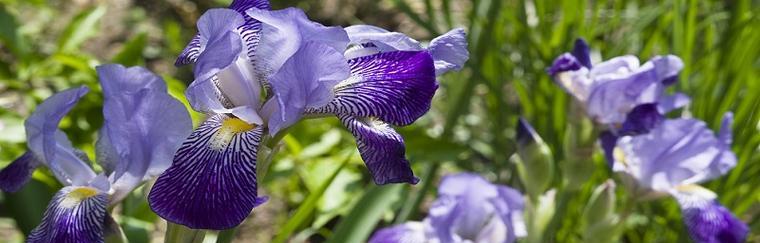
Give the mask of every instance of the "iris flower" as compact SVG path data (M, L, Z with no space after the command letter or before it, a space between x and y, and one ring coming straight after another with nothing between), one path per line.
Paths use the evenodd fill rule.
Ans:
M699 186L698 183L706 182L725 174L736 165L736 158L730 147L732 138L731 131L732 113L724 116L721 129L716 137L704 122L694 119L683 119L665 120L647 134L621 137L615 145L614 149L605 151L614 157L613 170L621 173L643 194L669 194L676 198L681 207L683 218L692 239L697 242L744 242L748 232L748 227L717 202L715 193Z
M467 173L445 176L439 186L438 198L433 202L428 215L422 222L413 221L379 230L370 238L369 243L426 243L430 242L439 243L465 242L482 243L506 243L515 242L517 237L525 236L525 225L522 217L524 206L523 197L519 192L506 186L493 184L476 174Z
M364 43L353 42L343 28L326 26L310 21L302 10L294 8L270 11L266 1L234 1L229 9L211 9L198 20L198 37L192 40L178 60L177 64L194 63L195 79L185 92L192 107L197 111L209 114L210 118L194 131L175 155L172 166L158 178L149 196L150 207L160 216L172 222L199 229L227 229L239 225L255 207L267 200L258 196L256 171L257 153L262 140L270 138L304 118L336 116L356 138L361 156L367 165L375 183L417 183L405 154L403 139L391 126L409 125L427 112L437 87L435 56L445 56L443 48L465 49L458 52L466 54L466 43L463 39L439 40L427 49L401 50L374 50L361 55L349 55L351 49ZM460 68L465 59L459 58L440 72Z
M74 148L66 135L58 127L59 122L90 89L84 86L63 91L53 95L40 104L25 123L28 151L0 172L0 185L4 191L17 191L28 181L34 169L40 166L48 167L53 174L64 186L55 195L48 206L41 223L29 235L28 242L103 242L105 231L112 229L105 225L113 222L106 209L118 203L143 182L156 176L168 167L174 152L178 149L182 139L190 133L192 126L189 115L181 103L167 94L167 87L161 78L140 67L126 68L119 65L104 65L97 68L104 97L103 111L104 124L100 131L96 146L97 162L103 167L103 173L98 174L89 167L90 161L84 153Z
M584 40L578 38L572 52L563 54L556 59L547 71L554 79L560 85L578 101L582 104L589 116L598 123L607 126L614 135L644 133L663 120L664 114L671 110L682 107L689 103L689 98L682 94L666 95L664 90L669 85L675 83L683 64L680 58L672 55L656 56L642 65L637 57L629 55L616 57L606 61L592 65L587 44Z

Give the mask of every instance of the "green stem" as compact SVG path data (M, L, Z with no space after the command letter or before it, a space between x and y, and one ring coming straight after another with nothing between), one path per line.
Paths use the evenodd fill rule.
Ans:
M231 229L220 231L217 238L217 243L230 243L234 239L235 235L237 232L237 227Z
M198 230L187 228L187 227L169 222L167 222L167 228L164 242L169 243L202 243L205 237L205 230Z

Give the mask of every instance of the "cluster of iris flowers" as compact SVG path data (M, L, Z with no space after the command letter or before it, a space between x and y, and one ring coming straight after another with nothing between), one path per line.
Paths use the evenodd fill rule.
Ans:
M228 8L207 10L197 22L198 33L175 61L177 65L193 64L194 79L185 94L193 109L210 117L193 131L189 115L181 103L168 95L162 79L144 68L106 64L97 68L104 99L103 112L104 122L96 146L97 161L103 172L95 173L86 154L74 148L57 124L89 90L83 86L59 92L42 102L25 123L28 151L0 172L0 190L12 192L21 188L38 166L46 166L65 187L53 196L41 223L28 237L28 242L103 242L107 233L120 230L107 211L144 182L158 177L147 198L151 209L167 221L196 229L224 230L236 227L257 207L268 199L258 195L256 167L260 151L300 120L336 116L355 138L358 150L376 184L418 183L406 158L404 140L392 127L410 125L429 110L438 85L435 77L462 68L469 56L464 29L454 29L425 45L401 33L366 25L344 27L326 26L309 20L301 9L271 10L267 0L235 0ZM666 113L687 105L690 99L684 94L667 95L665 88L676 82L683 63L675 56L656 56L641 66L637 57L623 56L592 65L587 44L580 39L572 52L559 56L547 72L584 107L586 112L603 131L598 139L612 170L620 173L627 188L640 197L672 196L680 203L691 238L698 242L742 242L747 235L748 227L717 202L715 193L696 185L723 175L737 163L731 149L731 114L727 114L717 136L701 121L690 118L666 119ZM369 242L512 242L525 235L523 195L515 189L491 183L476 174L467 173L445 176L426 218L378 230ZM520 125L531 134L535 134L527 123Z

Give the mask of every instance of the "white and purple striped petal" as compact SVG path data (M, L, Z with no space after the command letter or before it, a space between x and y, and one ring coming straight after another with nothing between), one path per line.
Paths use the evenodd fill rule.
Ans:
M683 220L685 225L692 240L697 243L738 243L745 242L749 231L747 224L743 222L716 200L714 194L706 189L696 186L686 186L674 191L673 194L681 206Z
M348 60L351 67L352 77L339 83L335 87L334 99L325 106L306 111L310 113L348 115L359 117L376 117L383 121L394 125L403 126L411 124L429 110L433 96L438 86L435 76L435 71L432 58L428 52L420 52L394 51Z
M103 155L98 162L104 162L107 166L114 191L111 199L112 203L118 202L142 182L157 176L169 166L174 154L192 129L192 122L183 104L168 94L165 82L160 77L141 67L126 68L120 65L112 64L97 67L100 81L104 96L103 112L104 118L104 124L96 147L98 155Z
M104 242L104 225L107 215L108 195L93 187L79 186L66 186L56 193L48 206L41 222L30 234L27 240L30 243L69 243L92 242Z
M27 146L37 159L51 170L58 180L65 185L84 185L89 181L95 177L95 174L86 162L81 159L79 154L75 151L67 137L58 127L59 123L63 118L89 90L87 87L81 87L69 89L55 94L48 98L40 104L26 121L25 125L27 136Z
M261 23L250 17L245 14L246 11L253 8L268 10L271 8L268 0L235 0L230 4L229 8L238 12L244 17L244 22L237 27L239 33L242 40L246 46L246 53L251 60L255 54L255 49L259 42L261 27ZM204 51L205 43L201 39L210 39L210 36L202 36L200 33L195 35L179 55L175 63L176 66L187 65L185 64L195 63L200 53Z
M196 229L211 229L218 230L227 229L237 226L247 217L253 208L266 201L265 197L258 197L256 175L256 158L263 131L262 127L246 123L242 120L224 115L216 115L205 122L191 134L175 155L173 165L158 178L149 195L149 205L159 216L172 222Z
M26 152L0 171L0 190L7 192L15 192L22 188L31 178L32 174L37 167L43 163L36 160L32 152Z
M385 228L384 228L374 233L368 242L371 243L423 243L430 242L426 239L425 230L425 225L421 222L408 222L406 223Z
M713 179L724 174L736 165L736 157L730 148L730 139L722 139L730 136L730 123L732 115L728 112L724 119L724 126L721 130L721 136L717 137L703 122L695 119L684 119L666 120L646 134L633 136L624 136L618 140L614 160L613 170L631 175L643 187L658 191L667 191L679 185L699 183Z
M277 102L279 106L269 118L268 123L270 134L274 134L298 121L307 108L314 108L324 106L333 99L333 87L338 83L348 78L350 74L350 68L342 53L337 51L322 43L310 41L301 47L283 66L271 79L271 83L275 98L271 102Z
M310 41L324 44L337 51L342 53L347 47L349 42L349 38L343 29L339 27L327 27L315 22L311 21L302 10L295 8L289 8L281 10L271 11L262 10L253 8L247 11L247 15L261 22L263 27L262 28L260 41L256 51L255 57L251 59L256 66L257 71L263 74L264 77L268 77L278 72L282 65L304 45Z
M431 54L435 64L435 72L437 76L453 70L460 70L469 57L468 44L466 38L466 34L462 28L456 28L432 40L427 48L426 48L416 40L402 33L396 32L391 32L375 26L367 25L355 25L344 28L348 34L352 44L359 48L351 48L345 52L348 58L354 58L386 52L399 51L426 51Z
M357 146L361 156L369 170L374 182L379 185L391 183L405 183L416 184L420 180L414 176L409 162L405 156L405 147L403 139L398 133L386 124L369 118L358 118L347 115L342 115L338 117L341 121L356 138Z

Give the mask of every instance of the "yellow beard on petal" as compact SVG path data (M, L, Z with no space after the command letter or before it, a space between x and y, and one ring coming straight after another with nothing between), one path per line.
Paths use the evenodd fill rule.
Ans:
M71 208L76 206L83 201L87 199L97 195L98 191L91 187L80 187L70 191L64 198L60 204L63 207L67 208Z
M229 144L232 139L235 135L249 131L257 126L253 124L249 124L242 120L238 118L228 118L222 122L220 129L215 133L211 139L211 146L213 149L222 150L226 148Z

